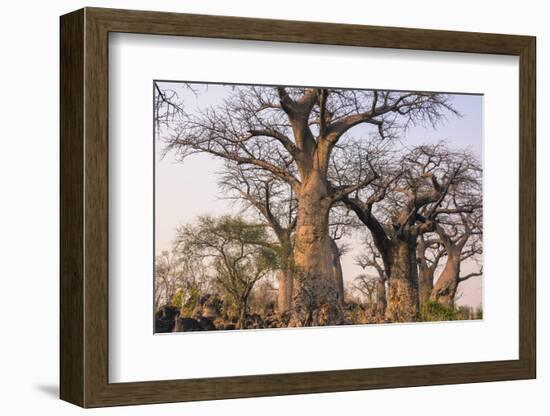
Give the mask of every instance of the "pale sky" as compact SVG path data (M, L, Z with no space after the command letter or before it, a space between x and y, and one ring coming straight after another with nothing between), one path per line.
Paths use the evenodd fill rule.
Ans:
M205 154L192 155L183 162L177 162L171 153L161 158L162 143L156 142L155 186L155 235L156 253L166 250L170 250L176 227L180 224L194 221L200 215L238 214L239 207L224 199L217 187L217 173L222 170L224 164L221 160ZM479 95L451 95L452 105L462 114L461 118L451 116L436 130L419 126L411 127L403 136L403 144L407 146L446 140L451 148L468 148L481 158L483 130L482 124L483 112L483 97ZM190 112L219 104L231 91L231 87L217 84L196 84L199 94L195 95L178 83L162 83L163 87L177 91L184 102L186 111ZM342 257L344 280L350 282L359 274L365 271L355 264L355 258L364 249L358 235L346 242L351 249ZM482 302L482 277L473 277L459 286L459 298L456 303L478 307ZM463 264L463 274L476 270L477 266L470 264Z

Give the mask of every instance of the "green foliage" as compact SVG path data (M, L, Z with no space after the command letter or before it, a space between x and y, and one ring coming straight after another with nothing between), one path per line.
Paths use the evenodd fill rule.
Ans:
M210 270L214 285L221 289L220 293L233 304L234 308L242 315L246 312L249 297L256 283L278 268L278 256L265 225L249 222L240 217L225 215L220 217L200 216L195 223L182 226L178 230L175 246L178 251L187 257L200 259ZM189 310L191 314L195 306L193 294L189 294L189 301L182 308L182 316ZM228 315L234 311L226 310Z
M181 308L181 317L191 317L195 309L199 304L201 294L197 288L193 288L187 291L180 287L173 296L171 302L173 306Z
M444 321L461 320L465 320L469 319L468 313L463 310L458 310L441 304L433 300L429 300L422 305L421 306L420 311L421 321Z
M251 280L257 280L277 267L277 253L274 251L267 232L264 225L247 222L243 218L227 216L218 217L204 216L199 217L195 225L187 225L178 229L177 243L180 250L188 256L194 256L209 260L211 266L215 271L219 280L224 284L228 282L248 285Z
M178 288L172 297L171 301L171 305L176 307L180 307L183 305L184 291L182 288Z

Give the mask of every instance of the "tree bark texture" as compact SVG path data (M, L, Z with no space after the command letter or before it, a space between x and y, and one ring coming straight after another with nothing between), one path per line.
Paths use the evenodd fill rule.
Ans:
M314 170L304 181L301 187L299 197L294 253L294 264L295 268L294 279L293 312L290 325L297 326L337 325L343 323L343 311L340 305L339 296L339 291L333 271L333 259L330 238L328 232L331 201L327 196L327 189L326 182L318 172Z
M388 279L387 296L386 319L392 322L413 322L417 320L419 308L418 299L418 276L416 260L416 237L405 240L398 239L392 244L391 255L392 262L391 267L391 273Z
M430 245L430 242L427 243L422 235L419 238L417 248L418 269L419 277L418 275L419 287L419 300L421 305L430 300L434 285L434 274L439 262L445 251L440 249L435 255L430 264L426 256L426 252Z
M441 304L448 307L454 307L454 302L460 278L460 273L461 253L455 248L448 250L446 263L442 272L434 286L431 296L431 299L436 301Z
M423 304L430 299L431 294L433 289L433 275L431 272L430 268L423 265L419 264L419 279L418 277L419 283L419 300L420 304Z
M431 299L436 301L445 306L453 308L458 286L460 283L473 275L479 275L475 273L461 279L460 275L462 258L462 252L472 233L470 227L465 224L466 229L463 235L455 241L450 238L442 227L437 224L436 231L439 236L442 243L445 247L447 254L447 259L443 271L435 283L431 296Z

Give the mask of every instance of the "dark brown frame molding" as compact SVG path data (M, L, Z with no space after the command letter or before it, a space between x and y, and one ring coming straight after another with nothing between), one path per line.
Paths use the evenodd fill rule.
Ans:
M61 161L60 324L60 395L63 400L85 407L90 407L343 391L384 388L526 379L536 378L536 278L535 274L536 224L535 130L536 124L535 37L524 36L428 30L200 15L90 8L84 8L61 17L61 88L60 97ZM520 200L519 335L519 359L515 360L282 374L124 383L109 383L108 376L108 70L108 36L111 32L288 42L509 55L519 56L520 74L519 130L520 180L519 192Z

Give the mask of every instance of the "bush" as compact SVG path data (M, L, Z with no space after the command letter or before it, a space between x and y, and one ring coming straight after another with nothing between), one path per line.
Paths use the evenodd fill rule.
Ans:
M464 311L445 306L433 300L429 300L421 306L420 313L421 321L444 321L461 320L465 320L469 319L468 314Z
M173 306L180 308L182 306L183 302L184 295L184 291L182 288L178 288L172 297L170 304Z
M200 294L198 290L192 289L187 292L181 288L176 291L171 300L171 304L176 307L181 308L181 317L191 317L195 309L199 304L200 298Z

